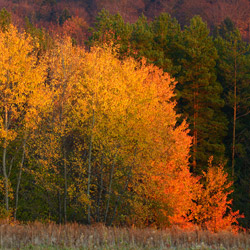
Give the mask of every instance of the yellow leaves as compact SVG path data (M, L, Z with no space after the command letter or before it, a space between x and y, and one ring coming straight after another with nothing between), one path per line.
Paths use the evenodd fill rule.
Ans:
M87 138L87 143L82 147L88 150L89 139L92 134L93 142L93 152L95 152L95 159L100 161L101 155L105 153L105 171L110 171L110 167L113 163L114 154L119 159L113 178L121 183L113 182L119 187L127 178L129 170L134 177L132 187L138 196L146 196L150 205L150 199L160 201L164 200L163 206L174 206L175 202L182 206L178 211L179 218L186 212L192 196L187 190L193 183L187 169L188 159L188 152L191 141L187 134L185 123L176 128L176 114L174 110L175 103L170 100L173 96L174 83L169 76L155 67L146 65L145 62L139 63L131 59L121 61L117 59L111 48L93 48L91 52L86 52L74 47L67 41L63 44L58 44L56 49L52 53L50 64L53 78L51 82L54 90L54 107L62 112L61 120L55 125L54 129L58 135L65 135L59 130L68 131L77 131L79 137ZM70 193L75 193L78 186L78 192L83 194L86 187L86 179L76 180L76 185L70 186ZM76 160L81 158L80 154L74 161L74 167L79 169L87 163ZM186 190L181 198L177 197L182 189ZM92 120L94 112L94 126L92 129ZM114 189L113 194L119 195L118 191ZM79 197L80 201L87 202L84 198ZM154 160L154 166L149 163ZM178 182L184 185L176 186ZM175 174L178 169L182 170Z
M23 84L27 79L28 81L28 76L32 76L29 69L34 67L36 61L34 56L30 53L32 52L31 39L24 34L18 33L17 29L14 26L10 25L10 28L5 32L1 33L0 40L0 49L1 53L0 58L0 78L3 83L7 82L12 83L23 81L20 85L21 88Z
M156 67L146 64L145 60L138 62L130 58L120 61L113 50L109 48L93 48L89 53L79 47L73 46L69 38L62 41L55 41L55 47L38 61L33 51L31 40L26 34L19 33L13 26L5 33L0 35L0 105L2 114L0 122L1 144L4 138L10 141L28 132L27 146L32 149L32 156L28 159L35 170L30 172L39 184L55 195L62 192L65 179L68 178L68 194L70 199L75 199L82 205L93 204L93 200L98 196L98 187L107 189L110 183L110 193L102 199L114 199L110 204L121 198L121 194L131 191L136 219L143 221L155 221L159 226L163 217L168 221L174 223L182 223L187 222L186 214L192 206L196 195L201 199L200 187L197 179L191 176L188 169L188 155L191 142L185 121L180 126L176 126L177 116L174 110L175 102L173 102L175 82L165 73ZM212 185L203 190L206 197L215 186L229 188L229 184L224 184L225 177L220 170L212 171L206 175ZM91 146L93 155L91 162L92 166L91 187L91 199L86 195L88 155ZM214 202L220 199L226 208L229 203L222 192L215 189ZM7 134L3 112L4 104L8 109L8 121L13 123ZM199 204L193 216L198 221L203 209ZM216 179L216 175L224 178ZM211 216L207 212L205 216Z
M42 93L41 89L45 76L45 65L40 59L40 63L37 62L37 57L33 52L33 48L31 38L24 33L19 33L14 26L11 25L5 32L1 32L0 37L0 91L1 89L0 104L1 107L6 106L8 107L8 112L7 121L1 121L3 122L12 123L12 129L17 125L13 123L14 120L18 122L20 127L24 120L26 127L30 126L33 127L33 125L29 125L32 120L36 121L35 117L38 115L37 111L38 105L40 109L45 100L41 100L42 98L38 93ZM10 138L11 132L8 135Z
M184 215L190 206L191 200L193 196L190 192L192 186L195 182L191 177L188 171L188 155L191 139L187 134L185 123L175 129L176 117L174 110L175 103L172 102L174 84L168 75L154 67L138 63L130 59L120 61L114 57L111 50L105 49L95 48L90 53L86 53L83 79L89 91L91 100L91 108L95 110L96 116L95 127L93 131L95 134L95 140L100 140L101 145L103 142L105 150L114 150L116 144L120 145L119 154L122 157L124 166L129 162L133 162L135 148L137 148L135 160L132 165L133 177L133 190L140 196L149 198L148 203L158 201L161 205L166 205L172 208L177 204L181 205L181 209L178 213L178 218ZM137 209L137 216L142 212L143 208ZM175 174L179 167L183 170ZM178 186L177 183L184 183L184 186ZM149 163L154 160L155 162L154 166ZM181 153L178 153L177 149L181 149ZM170 211L166 211L167 217ZM163 167L157 168L158 164ZM184 187L186 192L182 192Z
M13 188L11 185L10 181L8 181L9 190L9 194L8 195L9 199L13 200L14 199L14 195ZM1 176L0 179L0 194L4 195L5 191L4 193L5 188L4 181L5 181Z

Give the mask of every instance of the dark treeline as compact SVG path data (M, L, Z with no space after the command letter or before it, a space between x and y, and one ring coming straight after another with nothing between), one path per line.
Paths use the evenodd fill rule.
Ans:
M246 216L239 220L242 226L250 227L250 147L249 143L250 89L250 48L229 18L211 32L199 16L192 17L188 26L181 28L177 20L165 13L150 21L143 15L134 24L126 23L119 14L113 15L104 10L99 13L85 43L85 49L79 46L82 36L73 32L66 32L72 38L60 37L37 28L27 18L23 32L18 32L11 24L11 15L3 9L0 15L2 49L6 47L6 57L1 58L1 139L1 163L2 167L0 184L1 206L1 217L12 216L16 219L24 221L39 219L61 222L76 221L85 223L102 222L109 224L163 225L190 223L215 231L226 228L236 221L238 214L232 212L228 194L233 200L233 211L238 210ZM62 24L74 17L65 12L61 20ZM23 51L23 57L13 60L19 54L14 51ZM233 181L233 194L230 180Z

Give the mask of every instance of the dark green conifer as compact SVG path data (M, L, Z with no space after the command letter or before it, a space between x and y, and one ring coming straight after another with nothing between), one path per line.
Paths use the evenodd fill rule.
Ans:
M124 22L124 21L120 14L116 14L114 15L110 14L107 10L103 9L97 16L96 18L96 22L94 23L94 27L90 29L91 34L88 41L87 40L87 45L90 46L96 45L101 46L105 43L111 44L111 42L114 46L118 46L120 55L123 56L127 56L129 52L130 43L131 29L132 29L130 24Z
M223 96L225 100L225 106L224 111L229 122L228 130L228 134L225 139L225 143L227 146L227 155L229 160L228 165L230 171L235 181L234 205L236 209L239 209L244 212L246 219L244 220L245 224L244 226L249 226L250 220L250 206L249 208L250 200L250 185L249 181L250 175L250 143L249 139L250 135L250 53L250 48L248 44L244 42L238 29L224 21L217 29L218 31L215 40L215 42L219 55L217 63L217 71L218 79L221 83L223 87Z
M0 28L3 32L4 31L8 28L12 21L11 18L11 14L4 8L2 8L0 12Z
M221 84L217 81L215 67L218 55L212 39L209 35L209 31L206 25L199 16L195 16L190 22L190 25L185 27L182 35L182 39L179 45L178 57L175 62L181 66L181 71L175 76L179 82L178 86L179 112L186 116L190 125L191 133L193 137L193 145L191 151L191 160L194 172L200 173L205 167L209 157L213 154L215 162L223 161L225 148L222 142L225 135L227 122L225 116L220 109L224 106L224 102L221 97L222 89Z

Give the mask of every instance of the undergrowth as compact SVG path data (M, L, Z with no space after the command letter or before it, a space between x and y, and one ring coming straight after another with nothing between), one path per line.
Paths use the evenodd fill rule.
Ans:
M189 231L185 231L178 228L174 228L162 230L158 230L151 228L140 229L134 228L130 228L106 227L101 224L96 224L91 226L81 225L76 223L63 225L58 225L54 223L45 224L38 222L27 224L0 224L0 248L3 249L46 249L50 250L61 249L67 250L72 249L93 250L91 249L110 250L162 250L173 249L183 250L185 249L196 250L200 249L205 250L212 250L216 249L221 250L230 249L241 250L250 249L250 236L247 232L235 234L228 232L211 233L207 231L201 231L197 230Z

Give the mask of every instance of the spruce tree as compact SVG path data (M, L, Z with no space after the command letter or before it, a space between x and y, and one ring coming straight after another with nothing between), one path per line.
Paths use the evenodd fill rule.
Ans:
M233 30L229 29L227 30L225 21L220 25L218 34L215 40L215 43L219 53L219 56L217 65L218 79L221 83L223 87L223 96L226 101L225 110L227 114L229 122L229 132L227 141L227 144L231 145L229 152L231 161L231 171L233 176L234 176L237 154L239 147L237 144L240 139L237 135L241 133L242 127L242 121L245 116L249 115L249 104L250 106L249 97L249 82L250 78L249 71L249 57L248 53L250 48L242 39L239 30L235 28Z
M181 29L179 24L177 20L166 13L162 13L162 14L155 18L151 24L151 28L153 35L153 42L154 58L151 59L157 66L163 68L164 70L172 75L177 73L180 67L173 63L173 59L177 56L178 51L175 47L178 45L181 34Z
M95 45L99 46L103 46L103 44L107 44L115 46L119 49L119 53L121 57L127 56L130 52L130 40L132 29L131 24L125 22L120 14L111 15L107 10L103 9L97 16L93 27L89 30L91 34L86 44L91 47Z
M178 53L179 57L175 58L175 63L181 65L181 70L176 76L179 83L178 86L179 112L186 116L190 125L190 132L193 137L193 145L191 151L191 161L194 173L199 173L206 166L209 156L213 155L215 162L223 161L225 148L222 142L226 129L227 122L225 117L221 110L224 104L221 96L222 88L220 84L216 79L215 65L218 55L212 39L209 35L209 31L206 25L199 16L195 16L190 22L190 25L185 27L182 34L182 39L179 44Z
M227 145L228 165L230 171L235 180L235 185L236 191L234 194L234 206L244 212L246 218L245 222L249 227L250 215L249 211L250 195L249 191L250 187L249 183L250 171L249 167L250 161L250 145L249 141L250 131L250 122L249 124L250 111L250 57L249 53L250 49L249 45L243 41L239 30L233 25L227 25L230 24L229 20L225 20L217 29L215 42L219 55L217 63L217 69L218 79L221 83L223 87L223 97L225 100L225 104L224 111L229 122L229 126L228 134L225 139L225 144Z
M138 18L138 19L136 23L132 24L132 31L130 40L131 48L131 53L130 55L139 60L143 57L147 58L149 62L154 62L151 60L154 56L153 47L153 40L154 38L151 30L150 25L147 19L144 15L143 15Z

